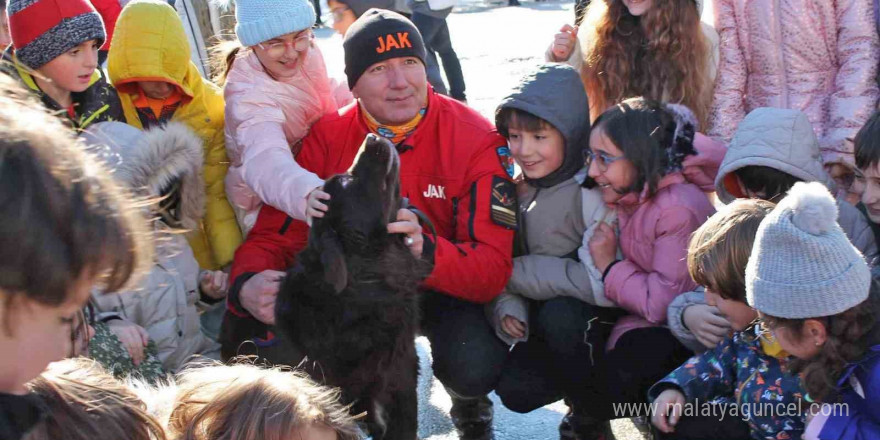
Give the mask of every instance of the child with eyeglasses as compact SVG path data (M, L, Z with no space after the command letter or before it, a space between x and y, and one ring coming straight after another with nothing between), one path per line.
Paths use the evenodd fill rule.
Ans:
M139 129L146 130L162 126L172 121L184 124L198 135L203 145L204 167L203 184L207 194L204 213L187 237L202 268L216 270L231 263L234 252L243 239L233 210L226 196L223 183L229 166L224 137L224 100L220 88L201 77L197 67L190 59L190 48L182 22L173 7L163 0L142 0L126 5L116 23L113 41L108 60L108 71L110 79L118 91L127 123Z
M347 84L328 77L323 57L311 29L315 21L315 12L309 0L236 0L235 5L237 41L222 44L215 49L217 70L222 72L216 80L223 86L226 103L226 143L230 166L225 182L227 195L234 208L245 235L253 227L261 204L266 203L299 220L306 220L307 214L318 215L319 211L309 209L309 202L326 210L326 206L320 201L330 199L321 189L324 180L300 166L294 158L311 126L321 117L351 102L353 98Z
M705 192L709 192L724 151L723 145L697 133L697 122L692 112L683 106L661 103L643 98L631 98L611 107L595 121L589 140L588 175L595 181L605 203L617 210L619 233L611 226L600 224L590 240L589 249L592 260L603 275L605 298L629 313L617 321L609 338L605 360L606 378L600 383L590 384L594 390L607 387L608 396L597 396L586 401L593 411L590 416L597 420L635 415L612 411L612 402L640 402L652 385L690 356L691 352L677 340L666 326L667 307L675 297L696 287L688 273L685 260L689 235L716 212Z
M791 373L800 375L808 400L822 405L811 405L804 437L809 440L824 439L851 440L880 438L880 295L880 289L862 255L853 247L836 221L837 206L829 190L818 182L796 183L789 193L765 219L758 231L745 273L747 299L784 350L796 358L787 367Z
M799 409L805 395L797 376L785 370L789 357L757 321L757 312L746 304L745 273L755 235L762 221L773 210L773 203L755 199L735 200L713 216L694 233L690 241L687 256L688 271L696 282L705 287L705 301L729 321L732 334L713 348L691 358L651 388L648 396L656 406L652 419L653 425L661 431L660 439L756 439L799 439L805 427L799 410L791 414L771 414L767 411L756 411L767 405L785 408L792 404ZM685 403L694 406L691 412L682 417L682 410Z

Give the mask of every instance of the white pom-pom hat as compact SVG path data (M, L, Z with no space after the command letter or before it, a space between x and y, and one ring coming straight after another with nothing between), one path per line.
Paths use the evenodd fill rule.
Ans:
M826 187L818 182L799 182L792 187L788 194L763 221L758 230L746 270L746 291L748 304L761 312L774 317L793 319L802 319L835 315L851 308L867 299L871 280L869 268L863 256L851 243L837 222L838 208L835 200Z

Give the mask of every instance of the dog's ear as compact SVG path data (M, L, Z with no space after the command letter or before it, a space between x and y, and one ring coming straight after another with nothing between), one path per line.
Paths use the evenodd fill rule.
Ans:
M327 283L331 285L336 293L341 292L346 286L348 277L345 257L343 248L340 240L336 232L331 228L327 228L320 234L320 258L324 271L324 278Z

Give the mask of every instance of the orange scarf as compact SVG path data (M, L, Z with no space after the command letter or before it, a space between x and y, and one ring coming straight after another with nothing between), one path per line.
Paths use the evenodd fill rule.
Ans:
M422 108L412 120L401 125L393 126L381 124L361 105L360 107L361 111L364 116L364 121L370 132L386 138L392 141L396 146L414 132L426 113L426 108Z

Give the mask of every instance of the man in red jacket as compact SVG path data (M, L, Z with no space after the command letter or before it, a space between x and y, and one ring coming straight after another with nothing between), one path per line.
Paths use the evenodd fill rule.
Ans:
M462 438L491 438L492 406L486 395L494 388L508 349L495 335L483 313L483 305L496 297L507 283L512 267L511 256L516 204L514 187L502 165L499 149L507 144L488 120L461 103L433 92L427 84L424 62L425 50L421 37L413 24L395 12L371 9L354 23L345 37L346 74L356 102L318 121L304 140L296 161L325 179L349 169L365 136L372 132L393 140L400 154L401 194L428 217L436 231L436 237L426 229L424 235L415 214L403 209L388 231L407 234L411 251L434 263L433 271L423 284L421 331L431 342L434 372L453 397L452 418ZM221 338L225 358L239 354L242 341L254 341L259 356L278 362L297 362L297 355L272 333L273 309L280 279L307 241L308 226L267 205L263 207L253 230L237 252L230 275L231 285ZM310 215L322 215L320 199L326 196L318 189L309 196Z

